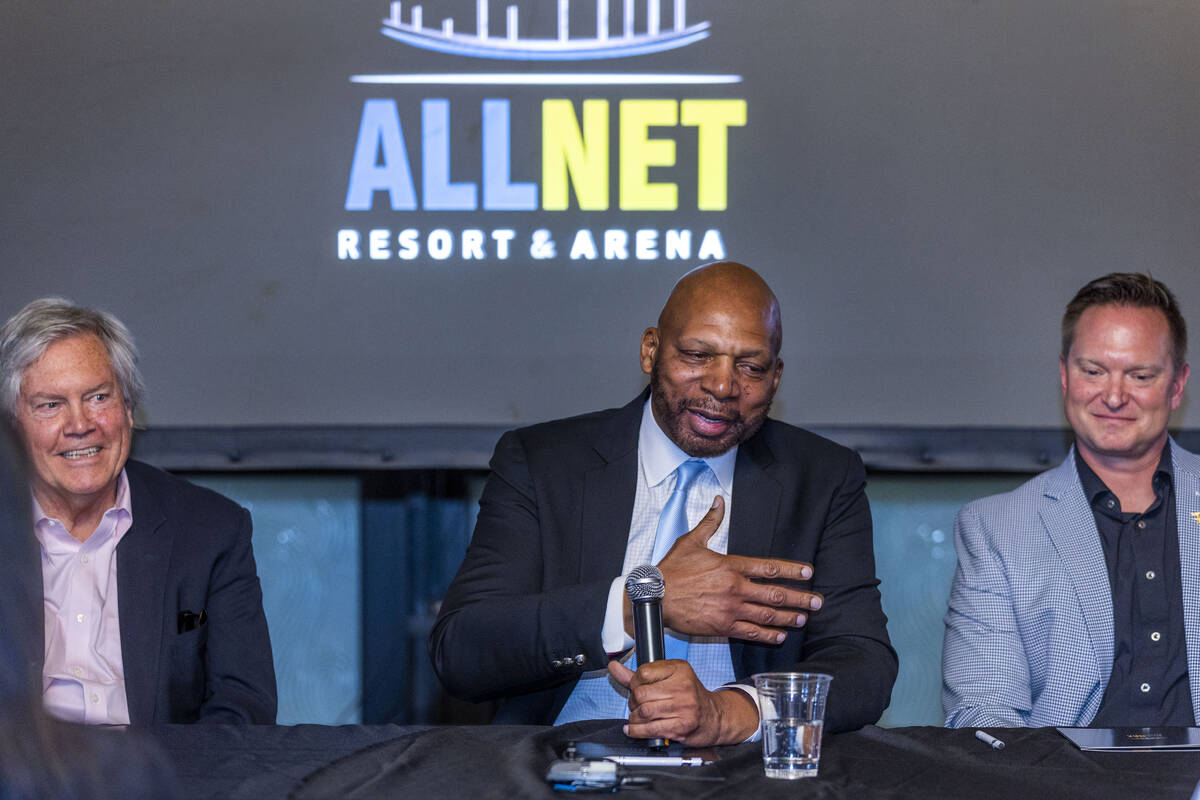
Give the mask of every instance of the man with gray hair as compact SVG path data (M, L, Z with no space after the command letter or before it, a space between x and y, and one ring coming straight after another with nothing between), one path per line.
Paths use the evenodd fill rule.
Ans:
M43 702L53 715L81 723L118 724L211 722L274 723L277 703L273 661L251 545L251 520L247 511L226 498L129 458L134 414L143 392L134 342L127 328L109 313L77 306L57 297L31 301L0 328L0 401L18 432L30 463L34 532L40 545L45 619Z

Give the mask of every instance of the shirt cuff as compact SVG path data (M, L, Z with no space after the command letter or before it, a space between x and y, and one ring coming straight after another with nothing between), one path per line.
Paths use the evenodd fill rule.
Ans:
M633 647L635 643L634 639L628 636L624 627L624 596L625 576L618 576L613 582L610 588L602 630L602 646L610 658L619 656Z
M713 691L732 690L741 691L753 702L761 720L761 704L755 687L750 685L731 683L717 688ZM744 740L744 742L755 742L761 740L761 724L756 727L754 732L751 736Z

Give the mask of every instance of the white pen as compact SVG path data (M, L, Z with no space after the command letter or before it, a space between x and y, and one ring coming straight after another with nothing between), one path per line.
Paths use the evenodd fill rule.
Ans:
M698 757L680 757L647 755L643 756L625 755L609 755L604 758L620 765L631 766L693 767L697 767L713 763L710 761L706 761Z
M1005 748L1005 743L982 730L976 730L974 736L979 740L987 744L994 749L999 750Z

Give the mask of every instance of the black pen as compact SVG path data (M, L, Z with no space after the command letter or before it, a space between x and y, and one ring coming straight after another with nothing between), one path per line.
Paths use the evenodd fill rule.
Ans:
M976 730L974 736L979 740L987 744L992 748L998 750L1005 748L1005 743L982 730Z

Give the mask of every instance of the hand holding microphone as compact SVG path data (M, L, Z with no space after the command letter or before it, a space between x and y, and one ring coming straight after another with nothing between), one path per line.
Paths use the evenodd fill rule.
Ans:
M643 738L651 749L662 749L672 740L691 746L708 746L716 744L732 744L743 741L758 724L758 712L752 701L740 691L708 691L687 662L667 659L663 632L662 601L665 594L665 581L658 567L646 565L634 569L626 579L626 591L632 607L638 669L636 674L618 660L609 661L608 670L612 678L630 691L630 715L625 732L633 738Z

